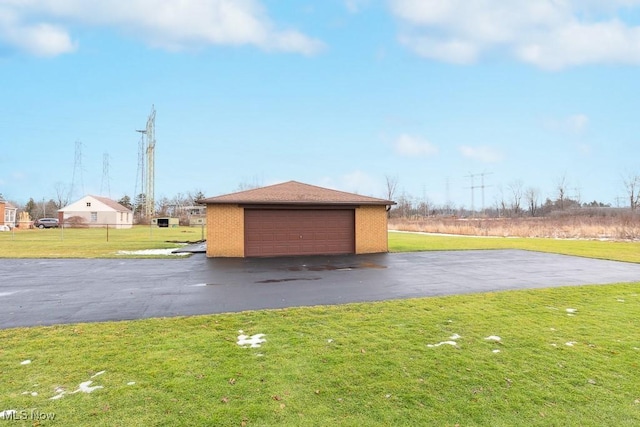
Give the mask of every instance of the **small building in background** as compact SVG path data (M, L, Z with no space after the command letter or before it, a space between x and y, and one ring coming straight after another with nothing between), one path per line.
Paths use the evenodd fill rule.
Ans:
M192 227L198 226L202 226L206 225L206 205L194 205L192 206L183 206L181 209L181 216L186 216L188 221L188 225Z
M179 225L179 218L171 217L160 217L156 218L152 218L151 223L151 225L154 225L158 227L178 227Z
M133 225L133 212L126 207L109 198L97 196L87 195L77 201L72 203L58 211L58 220L66 227L99 227L122 228L131 228Z
M13 229L16 225L17 208L7 201L0 195L0 226L4 229Z

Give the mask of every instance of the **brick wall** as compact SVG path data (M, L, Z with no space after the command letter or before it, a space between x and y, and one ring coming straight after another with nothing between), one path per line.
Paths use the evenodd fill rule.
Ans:
M207 205L207 257L244 257L244 210L236 205Z
M1 201L0 202L0 225L4 225L5 223L5 202Z
M355 209L355 245L357 254L373 253L388 252L388 247L387 216L386 206L362 206Z

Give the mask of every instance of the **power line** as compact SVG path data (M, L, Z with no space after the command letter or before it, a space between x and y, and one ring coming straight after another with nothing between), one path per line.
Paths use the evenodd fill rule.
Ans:
M485 181L484 176L493 174L491 172L484 172L475 174L469 173L465 178L470 178L471 185L466 188L471 190L471 212L475 214L475 191L476 187L481 189L481 201L482 203L481 208L481 212L484 212L485 206L485 188L490 186L485 185ZM479 176L481 179L481 185L474 185L474 179Z

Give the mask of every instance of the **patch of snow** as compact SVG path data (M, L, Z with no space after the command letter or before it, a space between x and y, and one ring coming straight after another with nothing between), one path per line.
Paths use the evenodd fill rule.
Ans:
M571 341L564 344L571 347L573 347L576 343L577 345L577 342Z
M244 335L241 330L240 333L242 333L238 337L237 345L247 348L246 347L247 345L252 348L260 347L262 343L266 342L266 339L264 338L265 334L257 334L250 336Z
M137 383L133 381L129 382L126 384L129 386L135 385Z
M501 350L497 349L492 350L493 353L500 353Z
M332 343L335 341L333 339L329 339L328 338L327 343Z
M123 250L117 252L118 255L169 255L180 256L191 255L187 252L173 253L176 248L169 248L167 249L150 249L129 251Z
M50 400L57 400L63 397L65 393L63 390L62 392L50 398Z
M86 381L81 383L80 382L79 388L71 393L72 394L78 393L79 392L90 393L98 389L102 389L104 387L102 386L95 386L91 387L90 385L94 382L92 381Z
M20 363L22 365L27 365L31 363L31 360L25 360Z
M94 378L105 373L106 371L104 370L99 372L98 372L89 378Z
M452 340L456 340L461 338L461 336L459 334L455 333L449 338Z
M448 345L457 346L457 343L454 341L445 341L435 344L429 344L426 346L431 348L435 347L438 347L442 345Z
M32 392L26 391L21 394L23 395L30 395L34 397L38 396L38 393L36 392Z
M549 345L553 346L551 347L557 347L557 344L553 343Z
M498 336L491 335L491 336L486 337L485 340L497 342L500 342L501 340L502 339Z
M620 302L625 302L625 300L623 299L618 299L615 301Z
M189 285L192 287L206 287L207 285L206 283L203 283L199 284Z
M577 309L571 308L567 308L566 311L568 313L573 314L577 312Z
M0 419L10 419L14 417L17 413L17 411L15 410L5 410L1 412L0 413Z

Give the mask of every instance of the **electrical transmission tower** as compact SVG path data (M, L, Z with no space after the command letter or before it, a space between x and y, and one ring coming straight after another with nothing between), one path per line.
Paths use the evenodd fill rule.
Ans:
M111 197L110 188L109 165L109 157L108 153L103 153L103 171L100 192L102 196L106 195L110 198ZM106 193L105 191L106 188Z
M137 130L140 134L140 139L138 143L138 163L136 176L136 180L133 198L134 214L139 213L143 213L145 210L145 200L144 196L145 174L145 143L144 136L147 130Z
M155 146L156 142L155 137L155 114L156 114L154 106L152 104L152 110L147 121L146 130L147 141L146 156L147 163L146 186L146 206L145 215L151 217L155 211L155 200L154 196L155 184L155 172L154 170L155 162L154 158L155 154Z
M136 130L141 136L138 146L138 168L136 178L136 186L134 192L134 213L138 211L143 215L147 217L153 216L155 203L154 197L155 185L155 172L154 168L155 164L155 109L152 105L152 110L147 121L146 128L142 130Z
M474 203L475 195L475 189L480 187L481 191L482 203L481 213L484 213L485 203L485 191L484 191L486 187L484 177L487 175L491 175L492 173L483 172L479 174L470 174L465 177L470 179L471 183L470 187L466 187L471 190L471 210L472 214L475 214L475 207ZM481 184L478 186L474 184L474 178L479 176L481 177Z
M75 144L74 165L71 186L70 185L69 197L68 197L70 201L76 200L75 195L78 185L78 179L81 193L80 197L84 196L83 170L82 163L82 142L76 140Z

